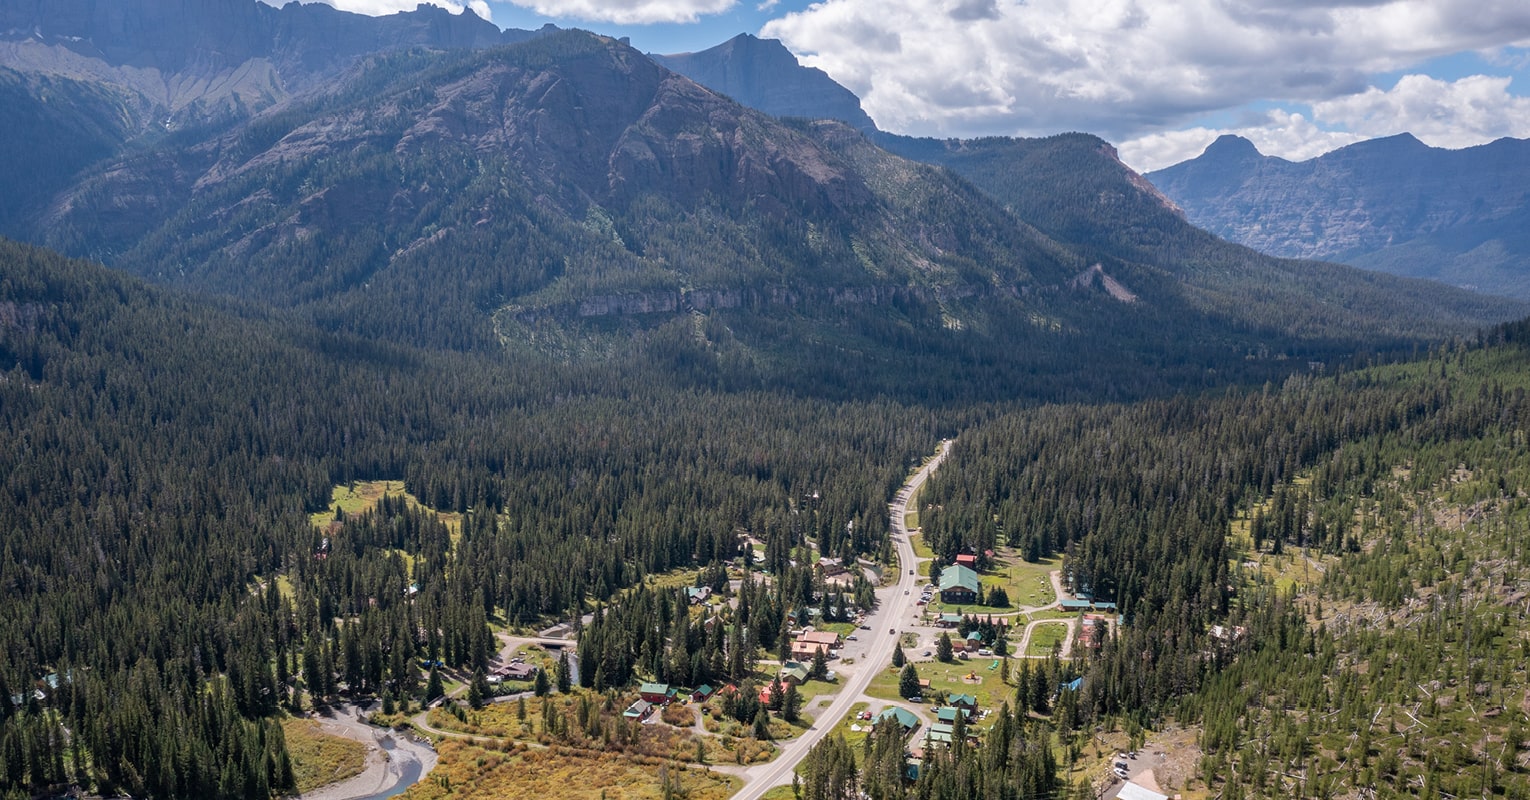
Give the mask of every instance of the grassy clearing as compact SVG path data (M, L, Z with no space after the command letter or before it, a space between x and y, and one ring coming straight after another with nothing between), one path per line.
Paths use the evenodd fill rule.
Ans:
M762 795L762 800L795 800L796 796L789 784L772 788Z
M909 531L914 531L918 530L920 526L919 521L920 517L919 512L915 511L904 514L904 528Z
M915 668L921 678L930 680L929 693L925 695L927 709L937 704L939 699L951 694L961 693L976 696L980 709L996 708L999 703L1009 699L1012 689L1000 679L1000 670L988 670L991 659L979 659L971 661L959 661L948 664L937 662L916 662ZM868 696L899 703L907 703L897 694L901 670L890 668L879 673L873 680L867 691Z
M1008 548L1002 548L996 552L993 567L979 576L985 595L994 585L1003 587L1011 602L1008 607L998 608L969 604L944 604L937 593L929 607L936 613L950 612L967 613L1009 613L1021 608L1041 608L1054 605L1057 599L1051 583L1050 572L1061 567L1061 557L1054 556L1035 563L1026 562Z
M660 778L662 773L680 782L681 796L696 800L722 800L741 788L741 780L708 770L687 768L655 758L561 748L542 750L489 748L454 740L441 745L438 768L404 795L405 800L487 800L508 797L536 797L545 800L596 800L605 796L644 800L666 796Z
M803 700L804 705L820 697L837 694L840 689L840 684L817 680L811 680L798 686L798 691Z
M934 557L934 553L925 542L921 534L912 534L909 538L910 544L917 558L924 559L930 559ZM928 575L927 571L922 574Z
M366 746L360 742L324 733L315 721L302 719L288 719L283 721L283 733L296 778L297 790L302 793L358 775L364 769Z
M334 522L336 511L343 511L346 516L358 515L374 507L385 496L404 497L411 507L429 510L446 525L455 543L461 531L462 514L436 511L420 502L418 498L407 492L403 481L385 480L381 481L359 481L333 487L330 505L324 510L310 515L310 522L317 528L325 528Z
M1050 572L1061 567L1061 558L1056 556L1034 563L1027 562L1006 549L1001 549L997 554L995 571L981 577L985 589L994 585L1003 586L1013 605L1017 607L1043 607L1055 604L1057 598L1050 579Z
M1066 638L1068 631L1068 626L1062 622L1048 622L1036 626L1032 633L1025 655L1029 657L1044 657L1050 655L1055 647L1059 647Z

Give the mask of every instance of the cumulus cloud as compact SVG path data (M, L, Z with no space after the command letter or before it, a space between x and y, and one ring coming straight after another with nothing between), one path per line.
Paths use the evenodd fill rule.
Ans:
M1431 146L1455 149L1477 145L1503 137L1530 138L1530 98L1512 95L1509 78L1478 75L1450 81L1415 74L1402 77L1390 91L1371 86L1364 91L1311 104L1311 116L1278 109L1246 124L1224 128L1199 127L1146 134L1122 142L1118 147L1122 160L1140 171L1153 171L1196 156L1220 135L1231 133L1251 140L1262 153L1300 162L1357 141L1409 132Z
M403 11L412 11L420 4L434 5L445 9L454 14L462 13L464 6L483 19L492 21L491 10L486 0L469 0L465 3L446 0L304 0L304 2L321 2L341 10L373 16L387 15ZM271 5L279 6L284 4L284 0L262 0Z
M1509 78L1478 75L1447 82L1424 75L1406 75L1387 92L1373 87L1362 93L1316 103L1312 109L1321 120L1368 137L1383 136L1405 131L1411 132L1424 142L1438 147L1459 148L1506 136L1530 137L1530 98L1511 95Z
M722 13L733 8L739 0L509 0L517 5L533 9L544 16L548 16L618 24L694 23L704 16Z
M1154 171L1196 157L1209 145L1224 134L1234 134L1250 140L1261 153L1297 161L1306 160L1366 138L1350 132L1324 130L1303 114L1277 110L1269 113L1262 124L1222 129L1199 127L1153 133L1122 142L1117 148L1122 161L1140 172Z
M1399 70L1443 54L1520 46L1530 41L1530 3L1512 0L1096 0L825 0L767 23L761 34L781 39L808 64L823 69L862 97L864 107L883 128L920 135L1041 134L1080 128L1122 141L1182 125L1196 117L1265 98L1295 107L1366 92L1373 74Z

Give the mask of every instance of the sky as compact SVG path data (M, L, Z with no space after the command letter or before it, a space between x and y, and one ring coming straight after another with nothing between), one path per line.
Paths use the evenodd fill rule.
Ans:
M744 32L780 40L805 64L819 68L856 93L880 129L906 134L947 138L991 135L1038 136L1081 130L1111 140L1126 163L1145 173L1194 157L1222 133L1246 136L1265 154L1301 161L1357 141L1407 132L1436 147L1463 148L1507 136L1530 139L1530 0L906 0L433 0L457 12L465 5L503 27L536 28L548 22L628 38L644 52L671 53L703 50ZM324 0L341 9L374 14L412 9L418 0Z

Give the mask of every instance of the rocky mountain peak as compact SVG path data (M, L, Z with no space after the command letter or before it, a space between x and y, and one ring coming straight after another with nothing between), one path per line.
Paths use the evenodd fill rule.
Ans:
M797 59L779 40L763 39L747 34L741 34L723 43L701 52L666 55L649 54L656 62L712 90L731 97L745 105L775 116L838 120L864 132L876 131L875 123L860 106L860 98L819 69L802 66Z
M1202 158L1209 160L1222 161L1240 161L1264 158L1255 145L1248 139L1232 134L1223 134L1203 151Z

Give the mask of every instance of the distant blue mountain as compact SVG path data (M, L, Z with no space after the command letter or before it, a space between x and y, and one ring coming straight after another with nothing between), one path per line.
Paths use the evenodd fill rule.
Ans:
M1199 157L1146 176L1196 224L1223 237L1273 255L1332 260L1398 275L1427 278L1484 292L1530 299L1530 141L1506 138L1485 145L1458 150L1434 149L1407 133L1355 144L1301 163L1262 155L1250 141L1232 135L1219 138Z

